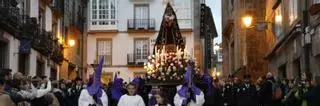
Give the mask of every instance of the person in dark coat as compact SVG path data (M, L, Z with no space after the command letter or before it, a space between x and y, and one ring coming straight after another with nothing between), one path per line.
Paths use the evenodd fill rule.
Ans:
M222 96L223 102L223 106L236 106L236 91L237 87L234 83L233 81L234 77L231 75L229 75L225 85L224 86L222 90Z
M222 97L221 96L221 91L219 87L219 79L217 79L213 80L213 79L210 75L206 74L201 77L202 87L203 85L202 90L204 91L205 97L204 95L205 99L205 102L203 106L220 106L221 104Z
M70 98L70 104L68 105L73 106L78 106L78 103L79 97L83 88L82 84L82 80L78 77L73 81L76 83L72 88L71 86L70 94L71 94L69 98Z
M239 86L237 90L237 105L240 106L257 106L257 101L256 96L257 98L256 92L257 94L255 86L250 81L250 75L244 75L244 82L241 84Z
M263 82L258 93L258 98L260 103L258 104L261 106L272 106L272 102L273 90L273 82L275 81L271 73L268 73L266 77L266 80L264 81Z
M59 82L56 82L56 81L52 83L53 90L52 91L52 92L57 99L58 99L60 106L68 106L66 97L64 93L65 92L61 90L58 85L59 85Z
M320 76L316 76L315 79L315 87L310 90L307 95L308 106L320 106Z

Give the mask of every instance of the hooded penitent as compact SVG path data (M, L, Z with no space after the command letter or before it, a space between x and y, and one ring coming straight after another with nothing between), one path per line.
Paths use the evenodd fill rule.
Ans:
M100 99L102 96L102 88L101 79L101 75L104 59L105 58L102 58L99 63L98 68L97 66L95 73L94 71L94 75L90 77L88 87L87 89L91 97L92 96L94 98L97 104L102 104L101 100Z
M112 92L111 90L112 94L112 99L117 100L118 101L123 94L122 89L123 91L123 79L122 78L118 78L117 75L117 73L114 78L113 84L112 87Z
M133 85L134 83L137 87L140 86L141 82L141 78L139 77L137 77L133 79L132 81Z
M206 86L206 94L204 95L209 96L213 95L213 84L212 86L213 79L210 75L206 74L204 75L203 75L201 79L202 83L204 83Z
M191 67L190 62L187 67L187 70L184 77L184 83L180 90L178 92L179 96L183 97L188 99L187 103L184 105L188 104L188 102L192 101L190 100L196 101L196 95L200 95L201 91L200 89L195 86L195 84L193 84L194 71L192 65ZM187 97L188 92L190 92L190 97Z

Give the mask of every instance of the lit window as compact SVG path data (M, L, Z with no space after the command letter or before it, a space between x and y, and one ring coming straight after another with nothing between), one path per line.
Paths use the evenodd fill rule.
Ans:
M289 21L290 25L294 23L293 22L297 19L298 15L298 0L288 0L289 2Z
M277 37L281 37L280 36L283 32L284 31L283 26L283 19L282 21L283 17L282 13L283 14L282 8L283 10L282 5L283 4L279 5L279 6L275 11L274 21L275 21L274 27L275 31L274 29L275 32L274 32Z

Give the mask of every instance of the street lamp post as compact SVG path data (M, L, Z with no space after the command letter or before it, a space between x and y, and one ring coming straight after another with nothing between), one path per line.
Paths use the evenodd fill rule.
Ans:
M244 45L243 50L244 48L243 55L243 66L245 74L248 74L246 64L247 66L247 41L246 43L247 39L247 28L251 28L252 26L252 20L253 20L252 16L248 15L247 15L243 17L242 20L244 24L244 25L246 28L244 30L244 38L243 42L244 40Z

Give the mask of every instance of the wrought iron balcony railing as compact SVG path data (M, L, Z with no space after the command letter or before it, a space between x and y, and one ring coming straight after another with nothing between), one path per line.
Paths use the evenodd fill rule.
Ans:
M16 35L18 31L20 26L19 27L20 23L19 18L20 18L19 9L17 6L17 2L14 0L0 0L0 28L2 28L8 32L13 35Z
M128 30L154 30L155 28L155 19L128 19L127 26L128 26Z
M141 55L140 53L140 55L136 53L130 53L128 54L127 55L127 65L132 66L143 66L147 58L147 56L150 54L145 55Z

